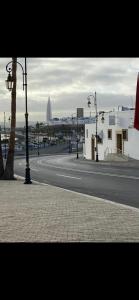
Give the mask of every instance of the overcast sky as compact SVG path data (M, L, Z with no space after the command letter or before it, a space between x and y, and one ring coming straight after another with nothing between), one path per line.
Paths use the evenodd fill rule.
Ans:
M98 110L107 109L111 109L120 105L126 105L135 106L135 100L137 77L139 69L139 58L27 58L28 88L28 103L29 121L46 121L46 106L49 95L52 103L52 113L53 117L61 117L70 116L75 113L77 107L84 107L85 115L89 115L89 110L87 107L87 97L90 93L97 92L97 98ZM12 58L0 58L0 122L3 122L3 113L5 110L7 121L10 114L10 107L11 93L5 88L5 79L7 78L6 65ZM22 89L22 72L20 66L18 66L17 71L17 121L24 121L25 105L25 95ZM18 58L19 62L24 65L24 58ZM91 110L94 111L93 105Z

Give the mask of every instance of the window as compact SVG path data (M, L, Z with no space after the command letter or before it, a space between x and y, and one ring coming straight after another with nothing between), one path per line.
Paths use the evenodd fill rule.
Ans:
M112 129L108 129L108 139L111 139L112 141Z
M88 129L86 129L86 138L88 138Z
M109 125L115 125L115 115L110 115L109 118Z
M123 139L124 140L128 141L128 130L127 129L123 129L122 131L122 135Z

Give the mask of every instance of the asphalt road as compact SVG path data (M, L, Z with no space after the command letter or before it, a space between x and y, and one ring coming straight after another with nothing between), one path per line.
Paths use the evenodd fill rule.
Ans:
M121 163L116 163L112 164L108 163L99 163L86 161L81 158L77 160L76 158L76 154L67 154L65 155L56 155L48 156L30 157L30 162L31 176L32 180L36 180L40 182L51 184L57 186L82 193L91 195L110 200L116 202L139 208L139 165L133 165L125 162ZM15 173L19 175L24 176L25 172L25 158L15 160Z

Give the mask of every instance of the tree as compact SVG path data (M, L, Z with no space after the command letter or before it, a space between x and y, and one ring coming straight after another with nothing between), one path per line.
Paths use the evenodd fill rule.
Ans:
M15 179L14 178L14 156L15 140L15 136L16 118L16 76L17 62L17 58L12 57L12 72L13 84L13 88L11 94L11 129L9 143L8 155L7 158L6 165L2 179L9 180Z

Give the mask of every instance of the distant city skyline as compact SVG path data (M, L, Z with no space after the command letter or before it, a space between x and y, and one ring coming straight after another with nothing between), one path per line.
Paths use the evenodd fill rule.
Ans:
M107 110L119 105L130 106L134 107L135 103L136 86L139 62L139 58L27 58L28 86L28 103L29 121L40 121L45 122L46 118L46 105L49 95L51 100L53 115L53 117L67 117L76 112L77 107L83 107L85 116L89 116L90 112L87 106L87 96L91 93L97 91L98 110L106 109ZM7 73L5 67L8 62L11 61L11 58L0 58L0 123L3 122L3 114L5 111L7 120L10 115L10 107L11 93L5 88L5 81L7 77ZM21 121L24 122L25 106L25 99L24 92L22 89L22 73L19 67L17 67L17 122ZM18 58L18 61L24 65L24 58ZM94 111L93 105L90 110Z

